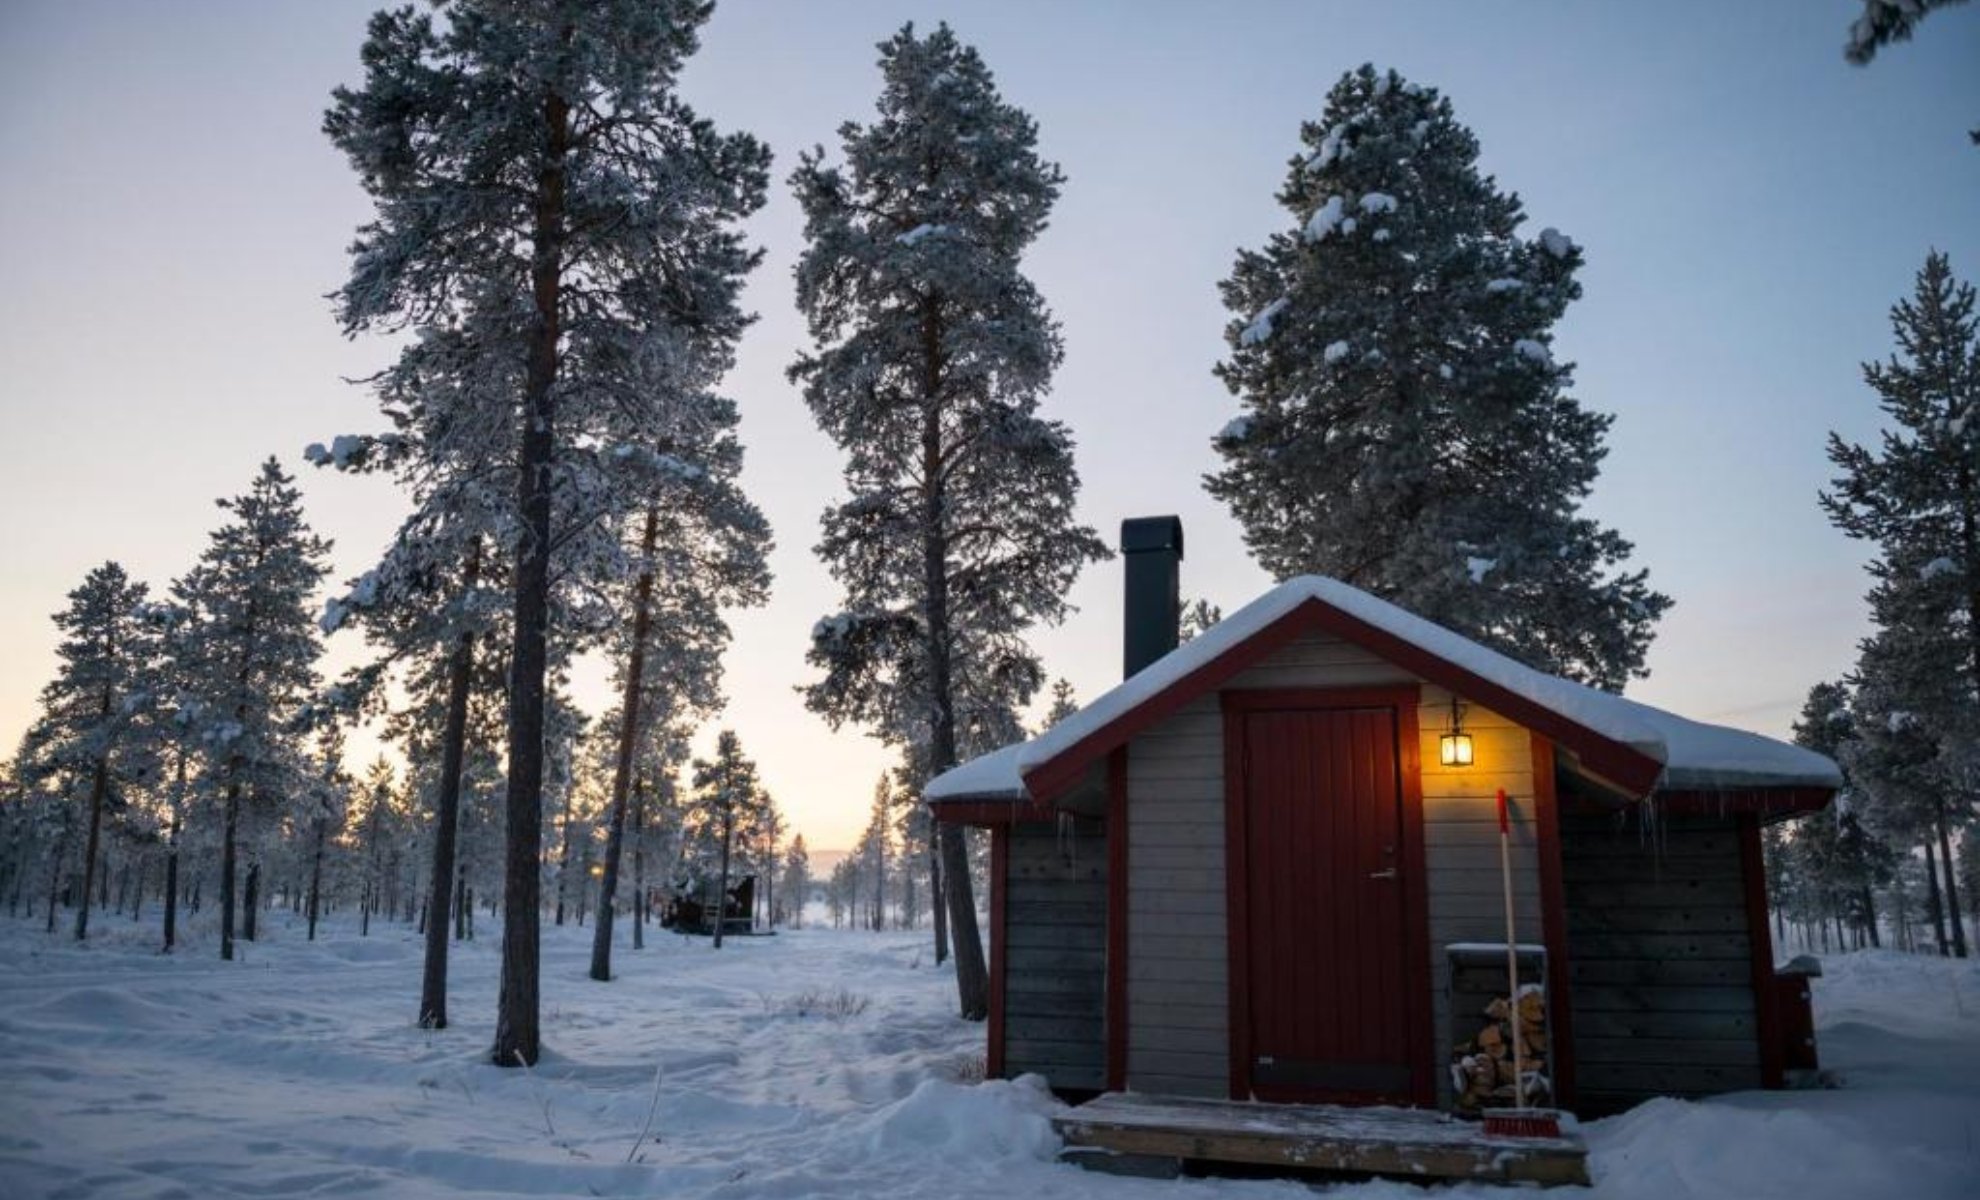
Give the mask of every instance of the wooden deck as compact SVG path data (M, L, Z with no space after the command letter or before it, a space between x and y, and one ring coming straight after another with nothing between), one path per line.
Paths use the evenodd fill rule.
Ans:
M1396 1176L1417 1179L1463 1179L1510 1183L1587 1184L1586 1149L1577 1136L1543 1139L1486 1136L1477 1124L1429 1110L1264 1104L1108 1093L1053 1120L1067 1146L1063 1158L1105 1170L1120 1165L1135 1173L1172 1173L1185 1160Z

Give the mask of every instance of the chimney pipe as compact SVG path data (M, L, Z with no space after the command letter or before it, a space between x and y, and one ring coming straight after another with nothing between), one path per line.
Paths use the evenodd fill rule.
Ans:
M1122 522L1121 546L1125 567L1124 640L1123 677L1127 679L1177 647L1180 615L1179 564L1183 556L1183 535L1180 520L1172 515L1129 519Z

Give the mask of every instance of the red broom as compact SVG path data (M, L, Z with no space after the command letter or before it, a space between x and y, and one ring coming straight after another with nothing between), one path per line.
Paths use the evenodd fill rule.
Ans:
M1507 949L1508 999L1514 1071L1514 1107L1484 1110L1483 1131L1489 1135L1516 1137L1561 1137L1558 1115L1554 1110L1527 1107L1525 1077L1520 1023L1515 907L1510 856L1510 826L1507 793L1499 788L1497 798Z

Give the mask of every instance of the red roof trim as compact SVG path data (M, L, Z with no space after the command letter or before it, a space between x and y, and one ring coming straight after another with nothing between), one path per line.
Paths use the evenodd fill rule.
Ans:
M1358 645L1425 680L1444 687L1544 735L1575 756L1589 770L1641 796L1649 793L1664 769L1657 760L1625 744L1614 741L1447 660L1311 596L1249 638L1180 679L1024 775L1024 785L1032 797L1049 798L1078 780L1092 763L1305 632L1316 629Z

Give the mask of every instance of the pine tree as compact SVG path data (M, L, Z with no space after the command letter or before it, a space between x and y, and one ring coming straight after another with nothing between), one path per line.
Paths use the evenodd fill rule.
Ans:
M1230 354L1216 371L1245 408L1213 441L1226 463L1205 485L1230 506L1254 555L1275 577L1322 573L1367 590L1538 668L1615 690L1641 672L1653 624L1670 600L1648 588L1646 572L1623 569L1631 544L1577 512L1595 481L1612 418L1586 411L1567 393L1573 369L1554 358L1551 329L1579 291L1580 248L1551 228L1529 241L1519 236L1522 205L1477 169L1478 144L1437 91L1365 65L1333 86L1321 121L1302 125L1303 154L1293 160L1278 199L1295 221L1258 251L1243 251L1223 289Z
M270 799L293 790L301 773L295 721L314 689L318 639L311 611L313 594L324 574L329 543L309 530L292 480L272 457L263 464L247 494L217 502L232 518L213 533L197 565L173 586L174 600L190 615L181 650L200 723L199 735L213 761L224 795L221 878L221 958L234 957L237 861L244 798ZM243 907L251 916L254 896Z
M733 302L739 278L755 260L731 227L762 203L769 155L748 136L720 136L674 95L675 80L713 7L702 0L459 0L442 6L444 27L409 8L374 15L364 52L365 86L339 90L324 125L377 202L378 220L359 231L350 280L337 296L346 330L436 325L462 336L477 385L461 388L453 450L479 462L513 461L514 502L507 550L513 562L502 981L492 1059L503 1065L534 1064L540 1051L538 918L552 607L552 560L574 537L642 506L659 463L648 451L674 399L700 384L676 373L690 342L733 337L744 319ZM506 376L507 390L483 385Z
M678 465L668 486L653 495L641 519L634 580L618 658L621 687L618 733L590 975L594 980L610 980L611 938L628 795L636 764L658 728L703 718L720 707L721 656L731 637L722 609L764 603L768 593L768 524L737 486L743 453L733 434L738 415L733 404L710 395L667 437L665 454Z
M1069 680L1061 678L1054 681L1050 695L1051 699L1049 708L1045 718L1043 728L1048 730L1076 712L1080 707L1076 702L1074 690Z
M1947 256L1932 252L1918 274L1913 295L1892 308L1892 326L1902 355L1864 366L1864 376L1890 423L1875 450L1830 436L1829 457L1840 473L1820 499L1831 520L1849 536L1876 544L1869 600L1875 631L1862 645L1857 671L1862 691L1888 724L1866 764L1871 772L1890 771L1888 790L1923 826L1927 857L1944 872L1930 881L1934 892L1944 889L1950 951L1963 957L1967 948L1950 833L1973 819L1977 796L1970 782L1980 768L1980 323L1973 286L1955 280Z
M1223 619L1222 609L1201 597L1182 607L1179 617L1178 642L1185 643L1206 632Z
M143 583L131 580L119 563L109 562L91 570L80 585L68 594L68 606L52 618L63 636L57 650L60 664L56 677L42 690L41 714L28 735L32 751L24 765L25 783L43 783L59 794L80 801L85 813L82 887L76 907L75 940L85 941L99 864L99 852L106 802L122 797L127 786L146 772L149 764L140 740L132 736L135 715L144 704L151 657L144 620L147 590Z
M713 944L718 949L722 944L732 859L737 841L747 843L756 830L765 799L754 762L743 754L738 736L731 729L719 732L714 758L694 761L693 767L694 793L689 811L690 835L719 852L718 861Z
M1844 785L1829 810L1792 821L1795 883L1820 914L1839 921L1846 918L1872 946L1881 944L1874 890L1887 885L1894 873L1896 854L1866 827L1862 818L1868 799L1847 770ZM1851 761L1858 738L1848 687L1833 682L1813 686L1794 729L1795 742L1845 763Z
M1869 64L1880 50L1889 45L1910 40L1920 22L1932 10L1966 2L1966 0L1862 0L1863 10L1849 28L1844 54L1848 62L1859 66Z
M805 907L811 885L809 853L802 833L792 837L784 856L780 886L789 915L788 919L792 928L802 928Z
M1057 326L1019 264L1059 193L1061 172L1038 157L1033 119L1002 100L982 59L943 25L923 38L909 26L880 46L883 84L875 123L840 127L845 167L828 166L821 150L805 156L791 180L806 218L807 247L797 267L798 299L816 347L790 368L816 421L844 452L848 498L827 512L818 551L844 589L843 610L817 623L808 658L825 676L807 689L807 703L835 725L852 720L914 755L922 779L1018 737L1017 714L1043 682L1038 660L1021 638L1027 626L1064 618L1066 592L1081 566L1106 554L1096 534L1072 520L1077 481L1067 429L1036 414L1062 353ZM939 836L961 1011L973 1020L987 1013L987 978L961 832L944 825Z

